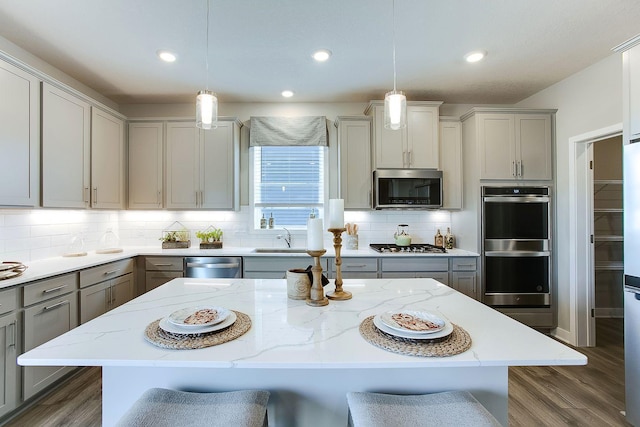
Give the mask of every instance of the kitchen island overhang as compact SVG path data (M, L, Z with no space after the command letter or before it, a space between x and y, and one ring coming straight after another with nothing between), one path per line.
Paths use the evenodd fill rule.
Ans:
M422 393L459 389L470 390L503 424L507 424L508 366L577 365L586 364L586 356L432 279L388 279L344 280L344 289L353 293L353 300L332 302L326 307L310 307L303 301L287 299L285 280L221 279L176 279L20 356L20 365L103 366L103 425L112 425L140 394L150 387L166 387L184 390L215 391L260 388L272 391L269 409L270 425L301 425L306 420L313 420L317 425L346 424L346 391L374 391L394 393ZM438 312L451 322L464 328L471 335L472 347L463 353L448 357L419 357L396 354L371 345L360 335L359 324L369 316L396 309L418 309ZM179 309L200 304L215 304L245 313L251 318L252 326L246 334L230 342L198 350L166 350L146 342L142 334L148 324Z

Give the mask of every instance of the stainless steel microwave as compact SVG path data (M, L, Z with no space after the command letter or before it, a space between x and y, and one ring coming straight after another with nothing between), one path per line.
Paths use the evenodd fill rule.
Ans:
M378 169L373 172L374 204L374 209L436 209L442 207L443 179L442 171L431 169Z

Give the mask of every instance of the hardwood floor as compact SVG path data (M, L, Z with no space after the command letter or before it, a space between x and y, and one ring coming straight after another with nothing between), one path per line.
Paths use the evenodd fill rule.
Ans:
M575 349L588 356L588 364L584 366L546 367L515 367L509 369L509 426L630 426L620 413L624 408L624 372L623 319L597 319L596 347Z
M589 361L587 366L553 367L517 367L509 369L509 425L515 426L630 426L619 412L624 409L624 372L623 327L622 319L597 319L597 347L577 349L588 356ZM84 368L79 374L4 426L8 427L39 426L55 427L60 426L86 427L101 426L101 368Z

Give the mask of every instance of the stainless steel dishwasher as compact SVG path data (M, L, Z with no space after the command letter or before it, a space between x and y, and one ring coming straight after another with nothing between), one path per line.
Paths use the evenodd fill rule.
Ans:
M240 278L242 275L242 257L185 257L184 262L184 276L190 278Z

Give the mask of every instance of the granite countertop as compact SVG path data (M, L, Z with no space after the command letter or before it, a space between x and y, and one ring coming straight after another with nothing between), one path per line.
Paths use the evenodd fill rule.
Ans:
M432 279L352 279L344 281L344 289L353 292L353 298L346 301L332 301L325 307L310 307L304 301L287 299L286 281L278 279L263 280L245 279L200 279L180 278L172 281L143 295L20 356L18 360L21 365L202 367L249 368L312 368L322 369L412 367L456 367L542 365L583 365L587 360L584 355ZM448 357L415 357L393 353L373 346L361 337L358 326L368 316L399 309L428 310L465 329L472 339L472 347L463 353ZM251 329L244 335L230 342L202 349L177 351L159 348L145 341L143 333L148 324L182 308L205 304L217 305L245 313L252 319Z
M158 246L126 247L122 252L114 254L98 254L90 251L87 256L75 257L54 257L25 263L28 267L21 276L7 280L0 280L0 289L11 287L24 283L91 267L106 263L137 256L213 256L290 257L294 256L307 257L307 253L256 253L254 247L224 247L220 249L214 249L200 250L197 244L190 248L184 249L163 249ZM357 257L388 257L392 258L405 257L476 257L480 254L460 249L451 249L446 253L441 254L425 253L379 253L366 247L358 250L341 250L342 258ZM333 248L327 248L327 252L323 257L331 257L335 256Z

